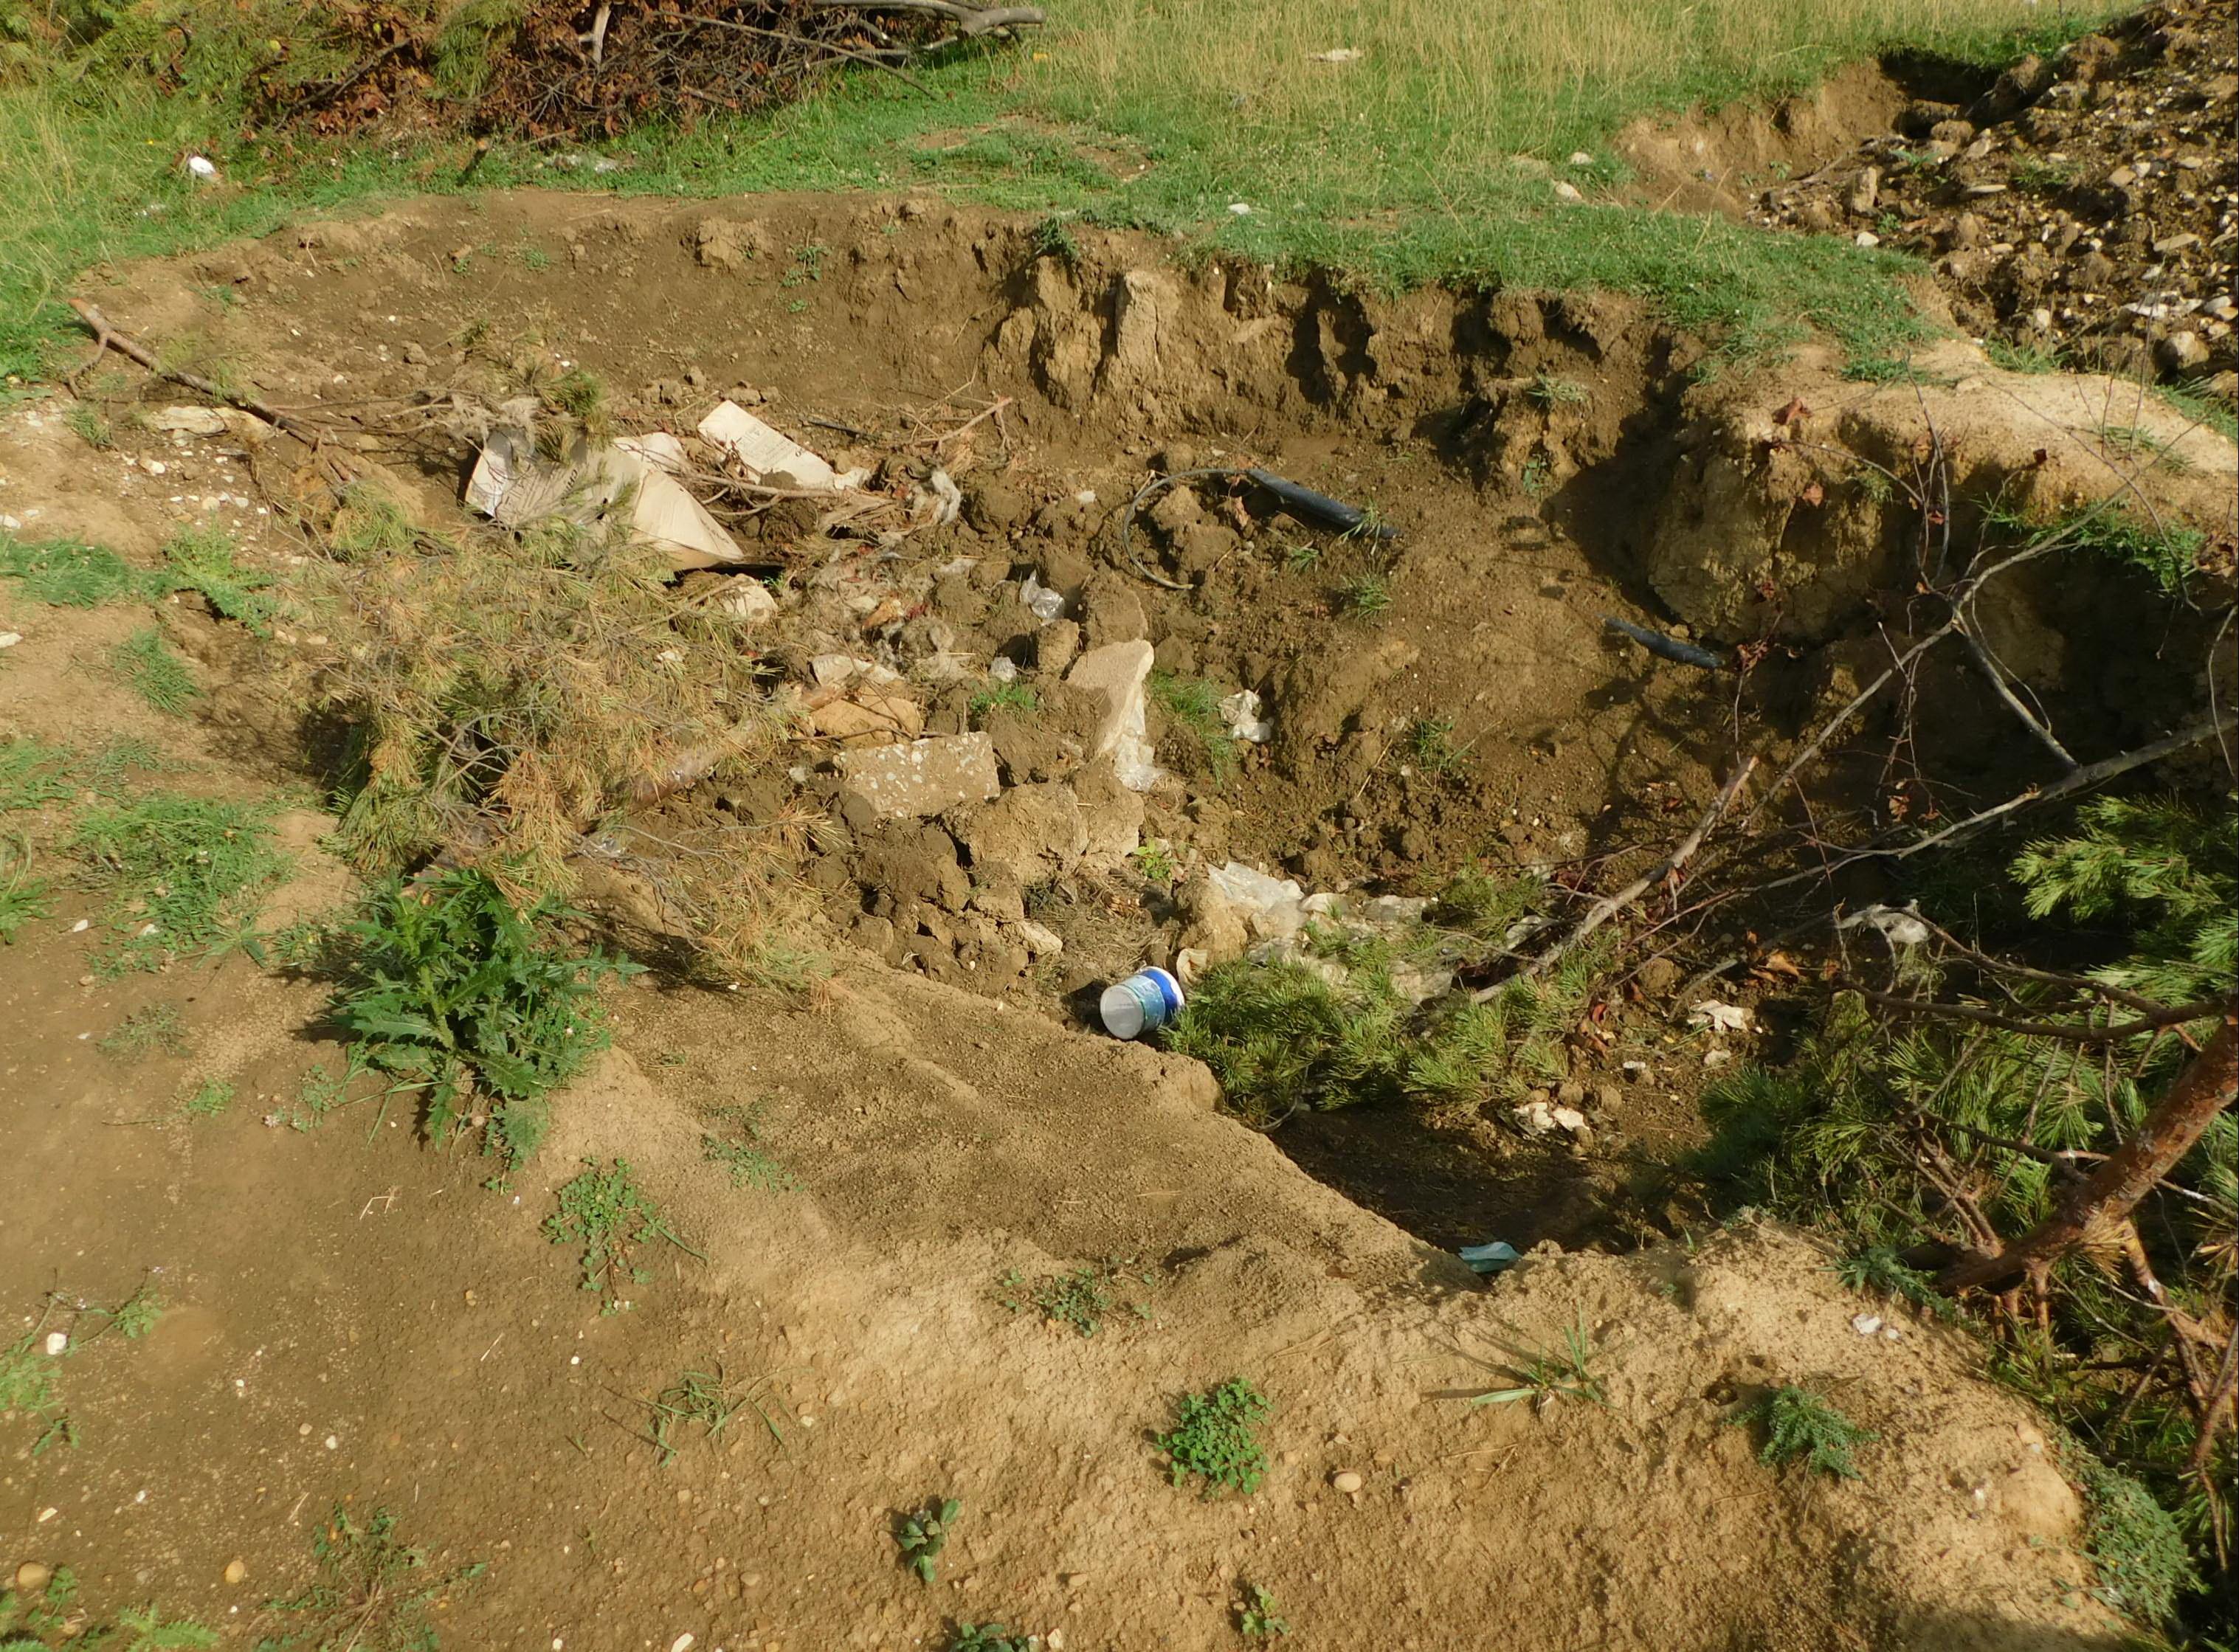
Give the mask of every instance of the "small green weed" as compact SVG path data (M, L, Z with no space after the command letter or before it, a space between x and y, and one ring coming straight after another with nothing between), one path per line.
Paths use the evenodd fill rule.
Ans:
M263 895L287 869L288 859L272 846L269 807L156 793L128 802L88 809L78 823L73 845L104 873L112 886L106 922L116 939L96 960L105 973L156 969L176 959L216 955L237 945L262 959L252 926Z
M1080 257L1080 248L1068 218L1053 214L1039 221L1031 232L1031 243L1037 255L1057 258L1069 266L1077 265Z
M628 1162L617 1158L605 1170L594 1160L583 1160L586 1169L557 1189L558 1211L543 1222L541 1230L553 1244L582 1246L581 1289L601 1294L604 1311L611 1313L628 1305L620 1289L649 1280L651 1273L630 1261L634 1247L660 1239L704 1262L706 1257L684 1241L665 1221L655 1201L633 1181Z
M319 1128L329 1115L357 1099L349 1094L354 1082L369 1070L369 1065L357 1044L344 1048L342 1071L336 1074L322 1064L309 1068L301 1078L294 1107L285 1114L275 1113L267 1117L267 1124L284 1122L299 1133L309 1133Z
M302 1625L260 1640L256 1652L435 1652L440 1641L429 1617L448 1604L448 1597L483 1575L487 1564L478 1562L441 1572L431 1570L426 1550L406 1543L395 1535L396 1516L387 1509L376 1509L362 1526L339 1504L312 1543L318 1579L300 1595L266 1602L268 1611L299 1616Z
M1527 497L1538 498L1547 492L1552 482L1551 461L1544 454L1535 455L1525 463L1519 474L1518 484L1521 490Z
M658 1467L669 1467L681 1453L678 1430L696 1424L705 1443L713 1444L742 1410L754 1410L773 1437L782 1445L785 1437L767 1402L773 1384L767 1377L743 1387L729 1380L719 1362L710 1362L711 1370L685 1371L677 1381L649 1399L638 1402L651 1416L650 1424L642 1437L654 1448Z
M189 1122L216 1118L223 1115L236 1098L236 1088L229 1083L214 1078L203 1079L180 1105L181 1118Z
M348 485L326 535L329 548L345 560L362 560L403 553L413 546L418 534L406 508L390 492L375 483L362 481Z
M780 280L781 288L794 288L807 282L821 282L826 260L830 256L830 248L820 241L811 241L792 250L790 269Z
M960 1500L953 1497L938 1497L929 1500L922 1509L898 1516L894 1535L904 1563L927 1585L934 1582L938 1558L946 1544L960 1509Z
M1335 597L1339 612L1347 617L1362 620L1376 618L1389 610L1392 599L1388 581L1383 574L1373 572L1363 572L1350 576L1339 586Z
M34 1638L58 1634L72 1615L79 1582L72 1567L57 1565L39 1589L28 1594L15 1588L0 1590L0 1631L23 1631ZM12 1633L0 1645L7 1652L41 1652L47 1643L43 1638L21 1639Z
M219 1644L216 1633L189 1619L166 1620L153 1605L123 1609L112 1624L90 1623L75 1604L79 1582L72 1568L59 1565L37 1589L28 1595L17 1588L0 1592L0 1652L43 1652L50 1643L83 1652L193 1652ZM60 1642L50 1642L54 1635L65 1636Z
M555 410L568 414L595 430L603 425L608 416L608 393L601 378L584 368L575 367L560 373L541 388L542 399Z
M2043 195L2056 194L2070 187L2077 181L2074 163L2025 155L2016 158L2009 171L2009 177L2013 188L2025 193Z
M1094 1337L1114 1303L1107 1284L1115 1271L1084 1266L1044 1278L1034 1285L1027 1299L1040 1311L1046 1322L1070 1328L1084 1338ZM1013 1287L1025 1282L1014 1274L1007 1277L1006 1284ZM1007 1305L1019 1306L1014 1300Z
M548 269L552 262L551 255L540 248L531 245L522 245L515 249L516 255L524 268L534 273L540 273Z
M50 886L45 879L30 876L29 852L20 846L20 839L0 839L0 945L12 944L19 931L31 922L51 916L53 909L48 897Z
M568 912L549 899L519 912L493 878L475 869L455 869L432 881L409 885L393 880L373 892L362 913L344 928L355 952L349 978L334 1002L335 1018L360 1041L367 1061L424 1096L424 1131L431 1140L445 1140L482 1121L485 1146L516 1165L533 1153L548 1125L548 1092L576 1074L608 1038L596 992L603 979L634 974L637 967L595 952L577 955L560 945L555 930ZM471 1105L477 1093L488 1098L487 1107Z
M134 1063L155 1052L176 1057L186 1053L189 1044L178 1005L166 999L131 1011L96 1045L100 1052L121 1062Z
M266 589L273 583L269 574L241 567L236 558L237 546L231 534L218 527L195 525L179 529L163 546L169 583L176 590L191 590L202 595L219 617L237 621L260 637L269 636L278 607Z
M1985 352L1994 364L2004 369L2034 375L2045 375L2061 370L2063 365L2060 353L2055 348L2029 342L2016 342L1993 335L1985 342Z
M1727 1420L1732 1425L1762 1424L1766 1436L1758 1454L1760 1462L1777 1469L1802 1457L1808 1469L1846 1480L1862 1477L1851 1455L1857 1447L1873 1442L1878 1436L1851 1423L1827 1400L1799 1386L1784 1385L1770 1392Z
M701 1143L704 1161L723 1165L734 1189L752 1187L768 1191L797 1191L801 1184L789 1171L761 1150L760 1119L764 1103L757 1103L752 1107L731 1107L717 1110L714 1117L738 1132L735 1138L728 1139L714 1133L702 1133Z
M1129 853L1129 858L1139 875L1154 883L1171 884L1177 872L1170 846L1164 839L1150 839L1142 843Z
M1040 1635L1016 1634L1000 1623L978 1624L960 1622L953 1626L944 1652L1040 1652L1044 1642Z
M165 714L180 714L198 698L200 691L185 662L169 646L159 629L149 625L110 648L105 658L106 668L150 707Z
M1319 565L1324 553L1320 542L1312 541L1298 541L1286 543L1281 547L1283 565L1290 572L1295 574L1309 574Z
M993 682L973 694L967 703L967 713L974 728L984 727L988 719L1000 711L1031 717L1039 711L1039 697L1033 686L1016 680L1008 682Z
M1257 1436L1258 1428L1272 1410L1271 1403L1244 1378L1235 1377L1201 1394L1186 1396L1177 1403L1174 1426L1154 1442L1168 1456L1171 1482L1179 1487L1193 1476L1202 1481L1202 1494L1209 1497L1230 1489L1249 1494L1262 1483L1267 1466L1266 1454Z
M2217 431L2229 440L2239 441L2239 418L2229 402L2189 386L2155 386L2155 392L2163 401L2195 424Z
M2123 513L2101 509L2065 517L2045 532L2065 536L2076 550L2133 567L2148 574L2168 596L2183 597L2196 571L2208 541L2202 530L2172 522L2158 526L2137 520Z
M1529 1399L1540 1410L1567 1397L1607 1406L1608 1400L1591 1364L1597 1355L1582 1318L1576 1318L1565 1330L1560 1349L1520 1350L1518 1363L1506 1368L1518 1380L1518 1384L1472 1397L1468 1403L1472 1405L1505 1404Z
M1243 1585L1243 1597L1236 1603L1239 1632L1246 1638L1263 1639L1289 1635L1291 1624L1278 1613L1276 1601L1271 1591L1259 1584Z

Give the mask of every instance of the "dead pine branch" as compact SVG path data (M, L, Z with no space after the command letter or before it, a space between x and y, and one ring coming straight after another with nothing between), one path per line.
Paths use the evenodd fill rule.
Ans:
M1947 1269L1939 1283L1944 1290L1954 1292L1977 1286L2001 1286L2023 1277L2041 1282L2054 1263L2078 1245L2089 1233L2127 1220L2131 1211L2175 1168L2239 1091L2239 999L2223 1005L2222 1022L2215 1034L2143 1123L2090 1176L2070 1187L2047 1218L2029 1234L1995 1254L1976 1254Z
M812 10L881 11L914 13L940 17L954 23L961 38L976 38L999 30L1045 23L1046 18L1041 8L1031 6L974 7L951 0L811 0Z
M281 429L316 444L322 434L315 427L257 399L227 389L203 375L164 365L152 353L112 325L98 308L83 300L73 298L67 302L95 336L94 353L86 362L68 377L73 381L93 366L106 349L112 348L158 376L252 415Z
M1690 833L1673 851L1631 884L1596 903L1567 932L1525 965L1520 973L1528 978L1545 972L1607 922L1684 868L1727 811L1758 765L1753 755L1744 760ZM1474 1001L1485 1002L1502 990L1499 983L1475 993Z

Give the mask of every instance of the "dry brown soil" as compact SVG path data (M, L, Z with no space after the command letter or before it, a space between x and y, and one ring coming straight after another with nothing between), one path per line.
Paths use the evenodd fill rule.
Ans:
M1071 1649L1231 1646L1239 1588L1266 1587L1306 1647L2109 1649L2117 1628L2085 1595L2076 1504L2025 1404L1985 1380L1964 1337L1900 1312L1873 1335L1812 1245L1758 1227L1619 1255L1546 1251L1490 1285L1222 1115L1199 1066L1097 1037L1047 1012L1061 979L993 992L856 954L807 999L646 978L615 993L615 1049L557 1100L555 1136L506 1189L485 1190L491 1163L422 1147L406 1118L362 1102L308 1133L286 1127L303 1073L339 1056L318 1030L322 993L243 959L110 980L92 970L91 893L70 889L0 958L10 1184L0 1300L28 1326L44 1292L112 1303L152 1279L170 1309L144 1343L104 1339L60 1368L78 1443L33 1456L30 1419L0 1421L0 1562L74 1565L93 1613L151 1598L252 1644L271 1596L301 1587L325 1509L387 1508L445 1564L490 1563L437 1613L446 1647L753 1649L934 1646L949 1621L999 1621ZM1368 320L1359 300L1239 269L1175 270L1149 242L1100 242L1081 269L1029 256L1023 227L934 204L798 200L683 205L531 196L430 202L116 276L94 294L120 326L229 362L279 403L355 402L377 416L342 448L452 514L466 442L437 413L401 441L395 410L489 384L485 335L597 369L639 428L743 386L796 435L827 419L897 443L1011 395L1002 432L950 457L969 502L964 522L907 542L910 564L987 567L939 599L961 649L1018 647L1017 579L1078 567L1085 630L1146 635L1178 669L1267 690L1281 733L1224 788L1183 779L1146 799L1145 837L1294 866L1323 885L1372 874L1414 887L1478 856L1571 860L1700 800L1726 691L1605 644L1602 612L1652 619L1628 555L1627 419L1669 396L1689 348L1605 302L1423 294ZM0 676L0 728L92 748L121 733L158 742L181 787L249 795L309 781L302 690L324 639L293 629L262 652L183 601L162 616L209 689L195 720L157 719L97 669L130 617L37 608L0 586L0 627L22 633ZM300 454L123 429L117 451L93 453L37 407L0 427L0 507L32 534L79 532L144 560L182 515L215 514L276 570L307 552L275 506L298 498ZM1097 525L1176 448L1238 454L1380 509L1401 531L1385 613L1350 618L1331 595L1342 558L1298 572L1264 511L1196 569L1186 545L1146 534L1168 574L1205 577L1182 598L1119 580ZM1355 1177L1438 1243L1591 1232L1624 1160L1463 1161L1397 1133L1321 1144L1330 1181ZM702 1259L658 1248L628 1310L607 1315L536 1226L580 1159L625 1157ZM1216 1501L1169 1485L1149 1442L1178 1395L1243 1374L1272 1399L1265 1487ZM1877 1433L1851 1483L1767 1470L1730 1414L1769 1384L1808 1383ZM770 1411L661 1465L637 1402L712 1360ZM1004 1306L1003 1279L1120 1259L1120 1305L1093 1339ZM799 1191L735 1190L701 1148L720 1108L752 1107ZM1603 1400L1472 1405L1570 1333L1591 1344ZM894 1516L942 1493L965 1500L960 1530L930 1589L899 1565ZM282 912L331 906L349 888L309 807L288 817L297 866ZM1111 873L1109 937L1068 936L1094 971L1151 932L1156 893ZM123 1065L98 1044L129 1013L161 1000L180 1010L185 1047ZM1410 774L1389 755L1394 733L1437 711L1469 755L1455 777ZM218 1119L143 1125L206 1076L241 1092ZM1623 1103L1628 1130L1678 1131L1677 1084L1660 1078ZM843 918L866 900L852 840L814 880ZM914 665L908 621L849 642ZM1586 387L1581 401L1514 394L1545 373Z

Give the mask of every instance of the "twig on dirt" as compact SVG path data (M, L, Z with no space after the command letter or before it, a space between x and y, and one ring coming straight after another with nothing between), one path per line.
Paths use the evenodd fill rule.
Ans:
M1997 660L1970 626L1963 622L1958 627L1958 635L1972 660L2002 700L2030 732L2069 771L2080 766L2048 726L2023 702Z
M954 428L938 435L915 437L902 445L908 447L930 445L937 448L960 436L991 417L999 418L1003 409L1013 404L1013 397L1005 395L999 397L987 408Z
M95 335L94 355L67 378L72 381L96 363L106 348L113 348L158 376L251 414L283 430L316 444L322 435L316 428L256 399L228 390L200 375L163 365L152 353L113 326L98 308L83 300L73 298L67 302Z
M1543 973L1610 919L1684 867L1730 806L1758 765L1753 754L1743 761L1689 833L1673 851L1630 886L1597 902L1573 927L1525 965L1519 973L1527 978ZM1504 984L1496 984L1475 993L1473 1001L1485 1002L1499 993Z

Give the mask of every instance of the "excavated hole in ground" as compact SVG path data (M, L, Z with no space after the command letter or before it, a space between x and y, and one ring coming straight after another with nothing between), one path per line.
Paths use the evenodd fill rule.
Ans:
M1719 492L1720 405L1684 401L1700 349L1619 299L1428 291L1384 300L1237 265L1177 266L1165 242L1077 230L1060 255L1028 223L932 202L794 197L688 203L522 194L414 202L368 222L311 224L248 246L130 272L103 304L120 326L223 360L281 403L433 409L408 440L371 417L349 461L406 492L423 522L460 527L475 417L517 390L521 362L598 375L616 433L691 432L718 400L733 400L900 502L939 466L961 493L961 514L880 543L907 514L834 528L797 500L730 520L749 565L687 582L783 575L781 608L736 637L771 683L790 685L816 733L754 774L725 774L624 820L650 839L738 832L818 811L801 877L835 931L888 964L1077 1018L1101 984L1173 952L1180 878L1234 859L1320 890L1432 893L1468 867L1564 869L1678 834L1733 750L1734 680L1660 663L1604 631L1605 614L1671 630L1676 608L1730 641L1769 632L1786 640L1751 679L1747 711L1788 733L1844 682L1844 647L1877 646L1875 594L1903 577L1893 525L1794 600L1703 548L1732 529L1808 564L1797 525ZM1621 1241L1639 1232L1638 1164L1691 1138L1694 1097L1686 1079L1626 1085L1616 1044L1572 1065L1598 1133L1593 1153L1522 1141L1490 1117L1434 1125L1412 1109L1363 1106L1295 1118L1275 1138L1308 1171L1433 1244ZM986 735L999 786L880 806L843 774L900 720L924 736ZM1071 677L1082 655L1140 641L1156 662L1146 727L1162 776L1135 791L1093 754L1106 705ZM1373 510L1395 539L1345 538L1287 512L1265 490L1213 479L1173 488L1135 524L1133 567L1115 533L1122 505L1161 473L1252 464ZM301 744L292 702L261 672L219 697L219 714ZM1256 692L1272 727L1265 744L1206 733L1180 707ZM267 489L330 488L335 468L281 440L254 461ZM662 927L657 893L612 870L585 889L619 923ZM1976 695L1949 729L1988 784L2012 745L1981 730ZM2153 719L2145 697L2090 694L2087 709L2110 726ZM209 455L177 437L170 486L188 487ZM1026 605L1028 578L1064 600L1055 620Z

